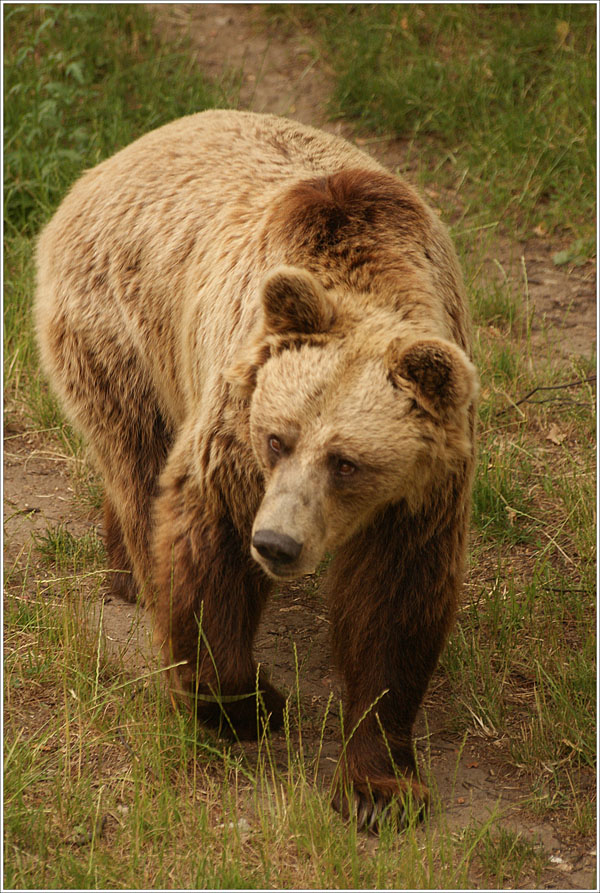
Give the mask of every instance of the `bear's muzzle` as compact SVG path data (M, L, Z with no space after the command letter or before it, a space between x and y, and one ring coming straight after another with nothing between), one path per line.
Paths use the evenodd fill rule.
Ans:
M297 542L294 538L270 529L261 529L254 534L252 544L261 557L274 566L288 566L298 559L304 544Z

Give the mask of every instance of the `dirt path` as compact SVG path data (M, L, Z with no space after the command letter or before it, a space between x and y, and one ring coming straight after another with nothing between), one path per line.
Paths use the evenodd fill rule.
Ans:
M265 28L261 6L213 4L184 5L151 7L161 34L167 40L185 33L191 38L196 59L208 76L219 77L225 67L242 71L238 106L285 115L350 137L350 126L327 121L326 104L332 77L314 62L306 36ZM446 728L443 692L435 680L416 730L421 754L427 755L444 808L444 821L459 832L474 818L479 821L500 814L502 823L543 848L553 859L543 877L543 886L574 889L593 887L596 852L576 841L567 840L557 825L534 818L519 804L529 792L518 775L503 768L491 741L471 735L465 745ZM20 566L31 547L32 535L62 522L76 537L100 522L99 513L85 510L74 492L71 462L44 438L25 432L17 422L7 431L4 485L6 567ZM272 598L259 634L257 654L279 686L295 691L294 642L300 665L301 702L306 720L302 735L307 752L318 745L321 724L330 693L341 694L330 662L325 604L311 581L287 587ZM499 244L490 265L498 259L509 277L519 277L526 268L531 298L537 313L537 332L543 318L557 336L562 354L588 352L595 340L595 298L594 271L583 267L569 275L552 263L552 253L562 246L550 246L540 239L521 245ZM105 597L103 620L108 643L133 669L155 663L148 619L133 606ZM391 167L403 165L403 143L397 139L369 143L363 146ZM338 723L333 715L327 722L322 760L326 780L338 755Z

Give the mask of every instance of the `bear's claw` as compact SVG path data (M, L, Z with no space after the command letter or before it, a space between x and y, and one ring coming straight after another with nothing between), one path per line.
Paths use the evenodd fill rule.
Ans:
M372 790L365 792L355 790L350 794L335 794L333 801L333 807L346 819L355 818L357 831L364 831L374 834L378 834L385 821L390 818L398 831L404 830L412 820L422 821L426 813L428 799L425 787L420 785L413 791L399 791L391 797L388 792L384 793Z

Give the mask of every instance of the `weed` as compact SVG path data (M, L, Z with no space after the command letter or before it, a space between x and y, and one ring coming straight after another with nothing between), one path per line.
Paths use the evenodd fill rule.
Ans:
M67 565L72 565L75 569L98 565L104 560L104 551L102 543L94 529L77 538L67 530L64 524L48 527L45 533L34 537L38 553L49 562L63 568Z
M131 4L90 7L75 4L68 6L13 6L5 15L6 60L5 95L5 218L9 232L34 235L79 173L144 133L182 115L226 102L225 87L209 85L193 66L188 55L180 47L170 50L158 43L152 32L152 20L143 9Z

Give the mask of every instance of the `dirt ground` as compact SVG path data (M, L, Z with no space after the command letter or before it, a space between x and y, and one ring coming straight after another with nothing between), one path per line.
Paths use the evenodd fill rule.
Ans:
M282 114L345 136L353 136L349 125L326 120L326 99L332 83L328 70L313 61L308 35L279 33L275 27L266 28L260 7L252 5L179 5L151 7L164 40L186 33L191 39L196 59L208 76L217 77L226 69L241 70L239 107ZM528 792L521 777L499 761L494 743L472 734L465 745L446 728L443 683L434 680L416 730L419 750L428 756L445 811L445 822L459 832L473 817L480 822L492 814L501 815L503 825L521 833L525 839L539 844L551 859L542 879L543 887L565 889L593 888L597 853L590 843L566 838L557 824L531 816L519 804ZM4 473L5 569L22 563L32 544L31 535L63 522L75 537L96 526L101 533L100 513L85 510L76 495L72 461L40 435L29 433L13 418L6 431ZM326 606L312 581L289 585L272 597L258 637L256 654L281 689L295 690L293 644L297 645L303 710L306 718L302 740L307 751L316 748L329 693L341 694L329 657ZM532 302L535 307L534 334L540 332L542 321L554 336L562 354L589 353L596 336L595 270L589 265L569 272L552 264L552 254L564 246L535 238L525 244L494 243L490 264L499 261L509 277L522 276L524 257ZM104 593L103 623L109 646L120 653L133 670L154 663L149 622L141 611ZM393 169L403 164L404 143L400 140L356 141ZM322 761L327 778L339 751L337 724L333 716L326 727ZM447 209L449 196L441 196L439 202Z

